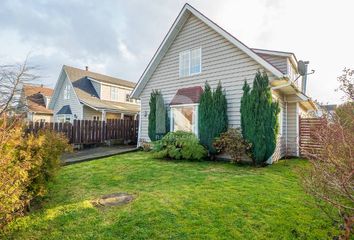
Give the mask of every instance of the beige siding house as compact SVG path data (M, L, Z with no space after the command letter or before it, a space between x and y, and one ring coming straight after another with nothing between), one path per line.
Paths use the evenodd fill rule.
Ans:
M197 134L197 115L198 103L192 101L177 105L170 103L180 89L184 92L191 92L198 87L203 87L206 80L214 89L220 80L225 91L228 104L228 115L230 127L240 127L240 102L242 95L242 87L245 80L251 85L257 70L266 71L269 77L274 99L280 102L281 111L279 116L281 132L278 137L278 142L276 150L269 162L275 161L286 155L299 156L298 133L298 117L301 111L307 111L313 109L314 105L309 97L299 90L299 83L294 82L297 76L297 61L294 54L287 52L274 51L259 49L251 49L210 20L187 3L181 11L173 25L142 75L132 94L132 98L141 99L141 113L140 118L139 141L149 141L148 130L149 99L152 91L156 89L162 92L166 106L170 109L171 130L180 129L187 129Z
M54 115L54 121L60 122L71 121L75 119L82 120L96 120L119 119L136 119L140 110L140 100L135 100L130 98L130 94L134 87L135 83L101 74L89 71L87 67L84 70L64 65L62 69L54 90L53 96L49 106L53 111Z
M21 100L19 106L19 110L25 113L26 121L39 122L53 122L53 111L48 108L49 103L53 93L53 89L39 85L24 84L22 88L21 95Z

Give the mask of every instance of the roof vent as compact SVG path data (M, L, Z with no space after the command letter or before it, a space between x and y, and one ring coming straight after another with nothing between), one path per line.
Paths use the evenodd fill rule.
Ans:
M85 70L88 71L89 67L87 66L85 66Z

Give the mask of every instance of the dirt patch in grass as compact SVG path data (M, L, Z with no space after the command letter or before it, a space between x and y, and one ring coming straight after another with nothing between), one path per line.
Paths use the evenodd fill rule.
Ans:
M127 204L131 202L134 198L134 196L130 194L126 193L113 193L111 194L105 195L100 198L93 201L92 200L92 204L96 207L104 207L119 206Z

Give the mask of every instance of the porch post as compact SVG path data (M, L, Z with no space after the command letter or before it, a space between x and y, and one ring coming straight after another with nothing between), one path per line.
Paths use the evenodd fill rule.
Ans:
M101 117L102 121L106 121L106 111L104 110L102 110L102 116Z
M121 113L121 119L124 119L124 113Z

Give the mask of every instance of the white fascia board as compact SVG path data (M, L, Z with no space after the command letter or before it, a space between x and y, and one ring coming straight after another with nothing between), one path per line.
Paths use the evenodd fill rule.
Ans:
M104 82L94 79L90 77L87 77L89 80L100 84L103 85L111 86L127 90L132 90L132 88L124 86L117 84L113 84Z
M58 96L57 95L59 94L58 89L60 82L64 81L60 79L62 79L62 75L64 71L63 71L64 66L62 66L60 73L54 88L54 92L50 101L49 106L48 104L48 109L49 109L53 110L54 108L54 103L56 100Z
M76 98L78 102L79 104L80 102L80 100L77 94L72 82L69 77L69 76L66 72L65 70L64 70L66 74L67 80L68 80L70 85L71 85L72 88Z
M187 19L189 15L186 11L187 9L187 4L185 4L178 16L169 30L153 57L150 61L132 92L130 96L132 98L138 99L149 78L150 78L152 74L172 43L176 36L179 31Z
M159 47L153 58L151 60L138 82L131 95L131 97L136 99L139 98L142 91L146 84L149 79L164 55L166 53L180 29L183 25L191 13L229 41L248 55L266 69L275 75L275 77L280 78L284 77L283 73L282 73L272 65L262 58L240 41L238 40L219 26L206 17L188 4L185 4L168 33Z

